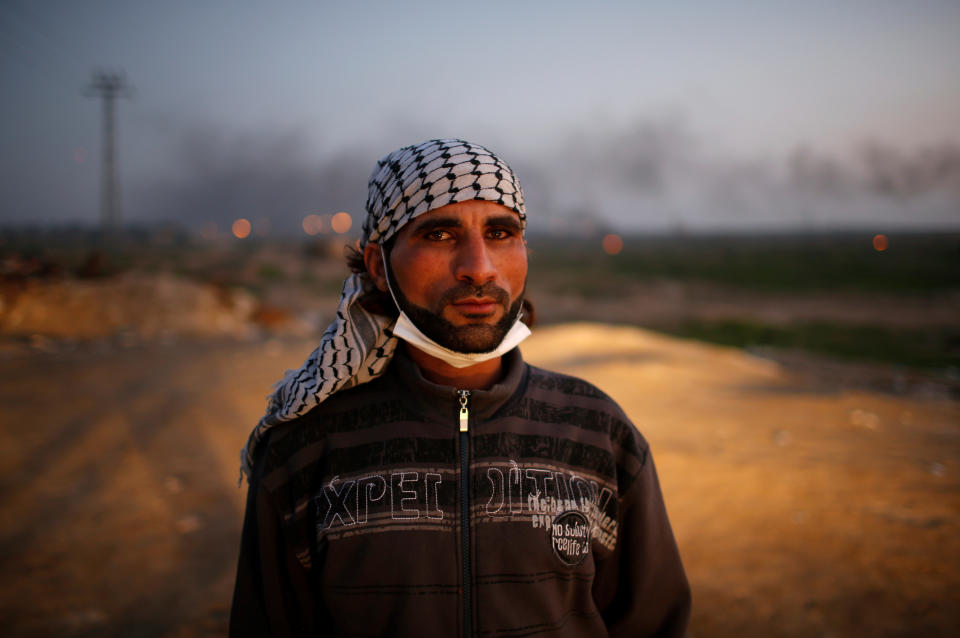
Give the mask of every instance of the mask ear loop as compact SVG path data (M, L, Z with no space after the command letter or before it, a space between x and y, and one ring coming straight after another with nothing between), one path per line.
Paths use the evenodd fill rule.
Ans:
M382 243L377 245L379 247L384 268L384 274L389 293L398 311L402 313L403 311L398 302L393 290L390 280L390 270L386 255L384 251L383 245Z

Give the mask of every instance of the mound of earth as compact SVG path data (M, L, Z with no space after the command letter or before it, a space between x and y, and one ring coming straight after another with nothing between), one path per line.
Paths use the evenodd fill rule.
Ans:
M80 279L32 280L16 287L10 286L0 289L0 336L40 336L67 339L89 339L105 337L121 333L132 334L146 340L179 335L200 337L221 336L244 337L254 328L252 321L257 305L253 296L239 289L228 289L187 280L168 274L128 273L103 279Z

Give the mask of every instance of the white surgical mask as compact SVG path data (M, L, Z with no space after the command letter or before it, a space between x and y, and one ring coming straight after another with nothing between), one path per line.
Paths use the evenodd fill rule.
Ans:
M531 334L529 328L518 318L496 348L488 352L476 353L463 353L451 350L438 344L420 331L412 322L402 310L393 331L395 335L428 354L435 357L456 368L466 367L499 357L511 350Z
M477 353L464 353L451 350L437 343L423 333L400 308L390 282L386 261L386 257L381 246L381 253L384 263L384 270L388 288L396 306L401 311L393 330L393 334L428 354L445 362L455 368L463 368L502 356L514 348L531 334L529 328L521 321L522 309L518 312L513 325L496 348L487 352Z

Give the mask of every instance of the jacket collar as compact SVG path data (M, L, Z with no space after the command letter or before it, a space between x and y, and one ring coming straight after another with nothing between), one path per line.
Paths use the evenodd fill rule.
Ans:
M451 386L439 385L425 379L417 366L407 354L402 345L397 350L391 362L389 371L396 380L404 401L410 403L417 411L442 421L449 419L452 423L456 418L459 408L457 388ZM520 388L526 377L527 368L518 347L503 355L502 360L505 372L503 378L488 390L471 390L470 404L471 420L479 419L484 420L489 418L501 408Z

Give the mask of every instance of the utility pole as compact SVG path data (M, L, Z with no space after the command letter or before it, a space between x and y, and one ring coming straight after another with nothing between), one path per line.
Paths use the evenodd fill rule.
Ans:
M132 97L132 88L127 85L123 72L101 71L94 72L91 84L86 89L84 94L89 97L101 97L103 106L103 125L101 187L101 223L104 231L111 231L119 227L121 215L121 208L119 186L116 173L115 128L115 101L117 97Z

